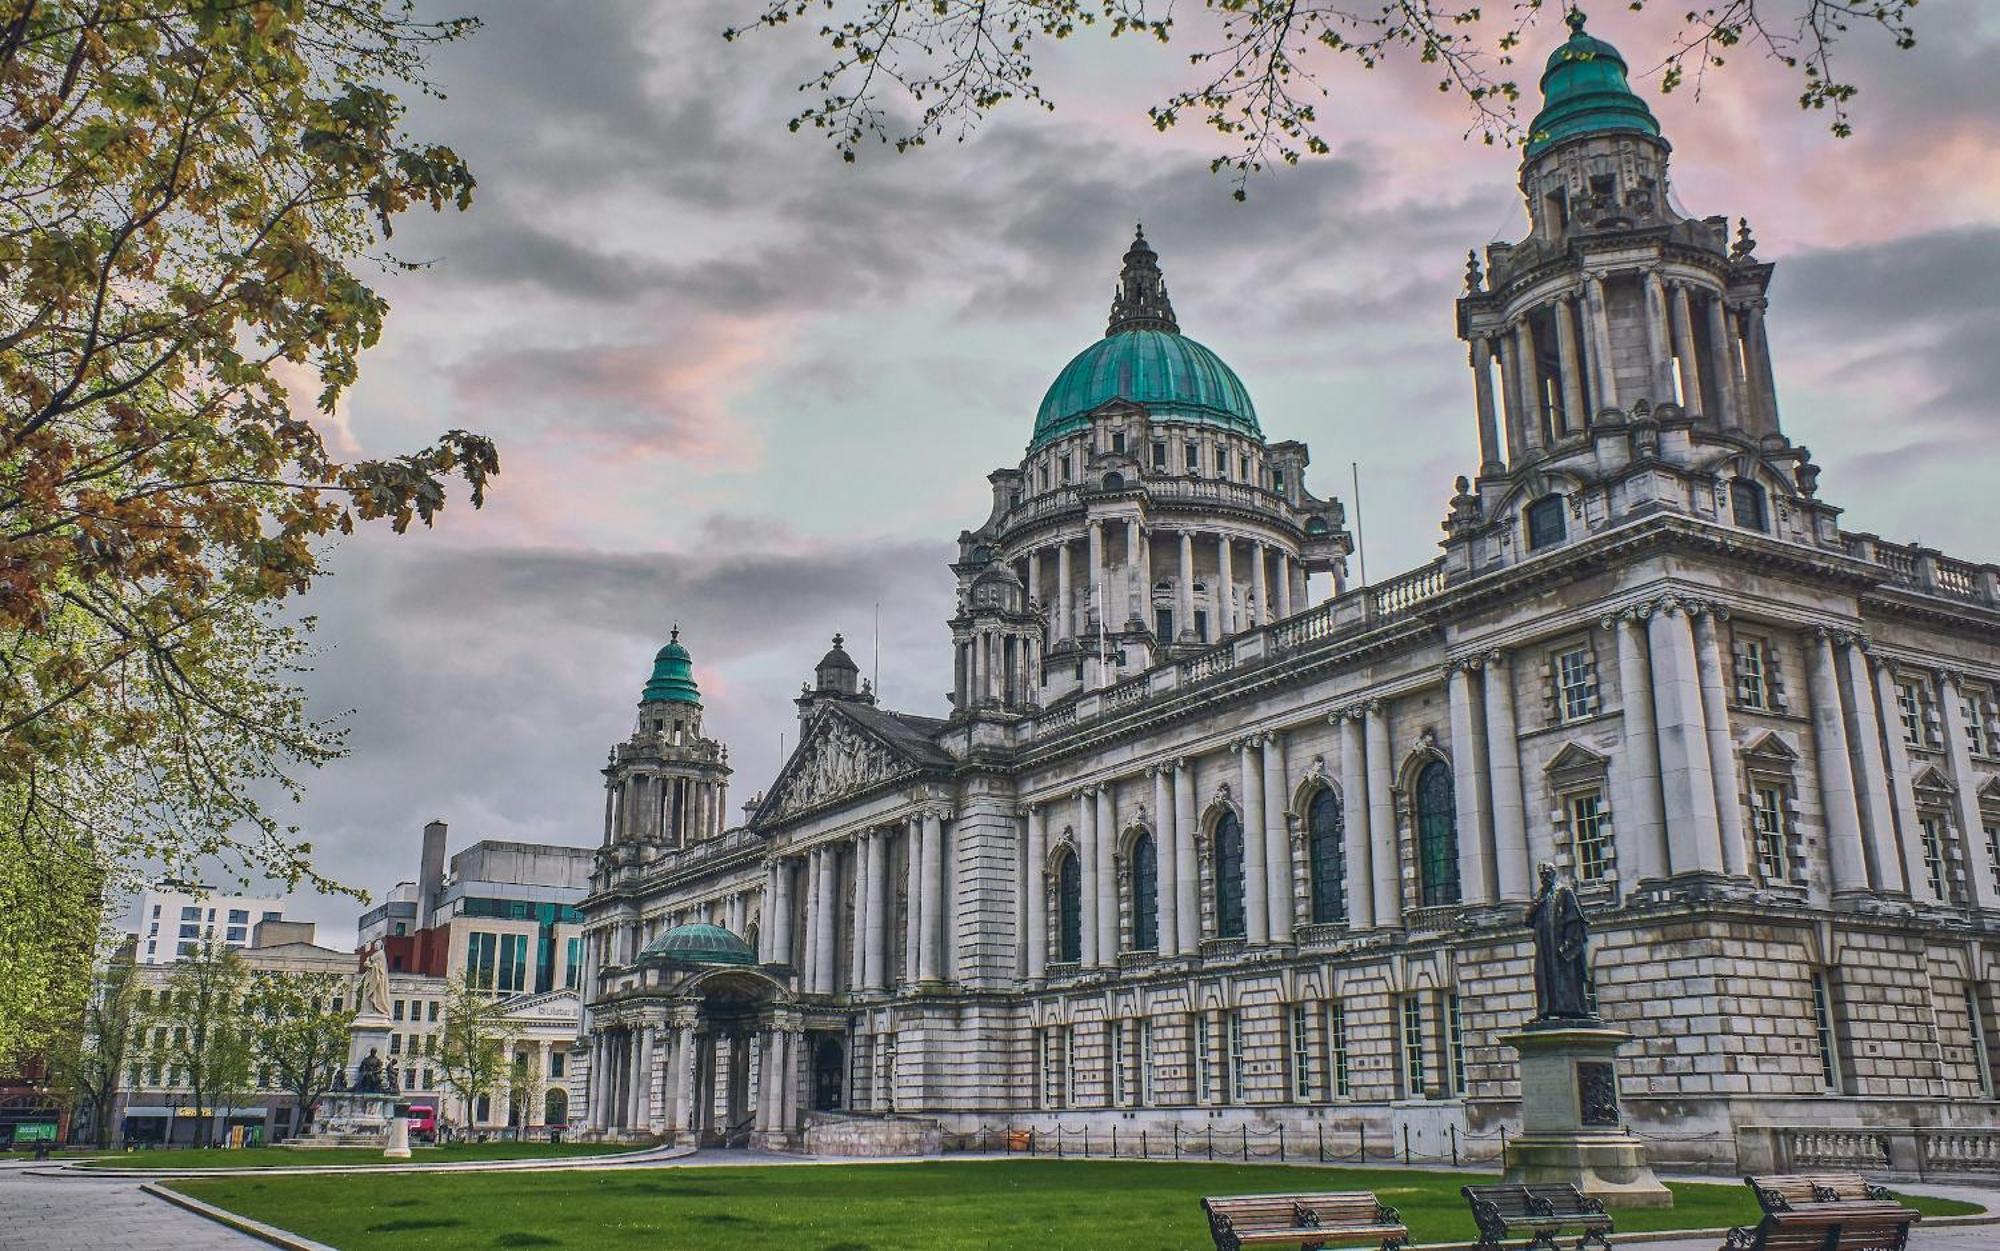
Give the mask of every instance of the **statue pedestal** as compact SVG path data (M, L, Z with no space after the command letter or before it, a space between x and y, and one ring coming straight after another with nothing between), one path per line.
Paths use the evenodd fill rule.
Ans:
M1507 1143L1505 1181L1527 1183L1567 1182L1610 1207L1670 1207L1674 1199L1646 1163L1644 1145L1623 1126L1614 1056L1631 1035L1594 1020L1541 1022L1498 1039L1518 1051L1522 1099L1522 1133Z
M409 1123L407 1118L402 1116L394 1116L389 1124L388 1141L383 1153L385 1158L400 1159L407 1159L411 1157L411 1149L409 1143Z
M320 1097L312 1130L296 1143L303 1147L356 1146L380 1146L389 1141L391 1122L395 1120L396 1095L383 1091L358 1091L363 1060L373 1052L380 1061L387 1053L391 1022L386 1016L376 1013L357 1017L350 1026L350 1054L342 1087Z

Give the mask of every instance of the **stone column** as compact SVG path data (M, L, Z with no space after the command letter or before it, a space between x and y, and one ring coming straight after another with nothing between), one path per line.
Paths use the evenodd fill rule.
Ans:
M1057 600L1055 617L1054 642L1070 638L1074 635L1072 561L1070 540L1064 539L1057 546L1058 583Z
M1267 551L1262 543L1253 540L1249 545L1249 552L1252 562L1252 595L1256 604L1249 623L1254 626L1268 625L1271 619L1266 571Z
M1755 389L1753 404L1758 419L1757 434L1773 434L1779 430L1778 406L1768 340L1764 323L1765 300L1759 298L1748 303L1744 311L1744 327L1746 355L1751 363Z
M793 1027L786 1030L784 1037L784 1060L781 1070L783 1105L781 1130L788 1134L794 1132L799 1123L798 1098L805 1038L801 1027Z
M1487 748L1475 726L1475 700L1472 675L1465 660L1453 661L1448 669L1448 697L1456 811L1459 828L1459 855L1461 886L1467 903L1484 903L1493 901L1497 887L1486 809L1488 785Z
M1616 767L1622 781L1622 798L1614 813L1614 832L1620 847L1620 877L1633 885L1667 876L1660 766L1646 637L1635 613L1628 612L1603 623L1616 631L1621 699L1622 749Z
M1691 872L1721 872L1721 856L1716 794L1692 636L1687 617L1678 601L1667 600L1655 608L1647 623L1652 663L1656 731L1658 735L1671 871L1676 875Z
M1107 630L1112 628L1110 620L1111 608L1104 586L1105 575L1103 520L1092 518L1087 525L1087 564L1086 593L1089 603L1095 604L1102 627Z
M1179 536L1179 584L1177 588L1178 614L1176 624L1176 637L1195 638L1195 611L1193 595L1194 576L1193 547L1193 534L1183 529ZM1175 640L1161 640L1168 643Z
M1179 952L1190 955L1197 953L1200 939L1199 864L1195 848L1196 818L1192 762L1180 759L1173 764L1174 828L1176 846L1175 909Z
M1524 456L1531 458L1540 454L1544 444L1543 431L1543 392L1533 328L1524 315L1514 323L1519 381L1521 389L1521 449Z
M1487 733L1487 764L1491 780L1495 875L1500 898L1508 900L1524 900L1530 897L1530 871L1512 679L1506 654L1494 650L1484 660L1484 705Z
M923 913L923 944L919 962L919 978L925 982L939 981L944 944L943 845L944 838L941 815L935 810L926 810L922 817L924 825L923 886L925 897Z
M1503 332L1497 339L1500 351L1501 393L1506 433L1508 463L1518 463L1525 458L1521 396L1522 390L1518 348L1512 332Z
M1611 350L1606 298L1601 276L1592 274L1586 277L1585 298L1593 360L1598 371L1596 382L1597 403L1600 408L1622 408Z
M1375 916L1378 926L1393 927L1402 925L1402 879L1400 857L1398 853L1392 790L1393 763L1387 709L1379 701L1368 706L1366 723L1368 790L1371 829L1380 841L1382 854L1373 857Z
M1556 324L1564 409L1557 436L1582 431L1587 423L1580 361L1573 319L1571 297L1562 297L1550 307Z
M1482 476L1503 472L1505 463L1501 454L1492 378L1492 351L1488 340L1481 335L1472 341L1470 349L1470 365L1474 375Z
M1115 783L1108 781L1095 789L1095 830L1097 845L1094 882L1086 884L1086 889L1094 891L1096 902L1097 946L1099 964L1105 967L1116 967L1119 948L1119 908L1115 852L1120 834L1114 802Z
M906 820L906 897L905 984L914 989L919 979L919 954L922 948L923 918L922 862L923 828L920 820L913 816Z
M1749 875L1748 848L1743 821L1743 792L1730 719L1729 692L1718 640L1715 610L1709 609L1693 617L1702 707L1707 731L1709 760L1717 798L1721 871L1735 878ZM1680 311L1685 312L1685 288L1677 288Z
M1180 867L1176 815L1170 775L1166 767L1156 766L1149 772L1153 782L1154 838L1157 874L1156 907L1159 955L1169 957L1180 954L1177 918L1177 883Z
M1239 630L1235 614L1234 599L1233 541L1227 534L1218 534L1216 538L1218 547L1219 584L1217 594L1218 626L1218 638L1230 636Z
M1260 755L1255 739L1247 739L1236 744L1239 760L1239 801L1241 808L1244 859L1243 863L1246 940L1250 945L1266 945L1270 940L1266 845L1262 833L1264 822L1264 802Z
M1879 707L1870 658L1855 637L1846 636L1834 641L1838 677L1846 696L1844 728L1852 762L1854 805L1859 824L1864 885L1883 892L1902 893L1907 889L1900 857L1890 769L1884 747L1885 729L1891 738L1900 732L1894 724L1886 724Z
M803 994L816 993L818 982L818 961L817 922L821 881L819 849L813 848L807 850L803 858L801 887L804 906L802 911L799 941L801 969L800 989Z
M890 983L889 954L891 949L890 930L889 830L877 829L868 834L869 845L867 895L868 934L865 969L865 989L876 992L886 991Z
M1715 398L1715 418L1723 428L1735 428L1741 424L1741 416L1735 405L1735 360L1721 296L1713 293L1703 302L1710 359L1707 379Z
M1277 566L1275 585L1275 593L1277 601L1277 618L1282 619L1288 618L1293 614L1291 587L1292 577L1292 558L1290 554L1282 551L1276 551Z
M1673 285L1673 310L1676 352L1679 358L1681 387L1684 407L1689 411L1711 416L1704 412L1702 381L1695 349L1695 337L1688 289L1685 283L1677 282Z
M1261 736L1262 807L1264 819L1262 835L1264 841L1270 940L1276 943L1292 942L1295 921L1293 861L1287 820L1288 801L1282 735L1276 731Z
M755 1127L759 1134L769 1133L773 1127L772 1096L775 1088L772 1079L772 1031L767 1028L760 1028L756 1033L756 1120Z
M853 881L852 885L853 915L848 985L849 991L861 991L866 987L869 946L868 938L873 924L868 908L867 884L871 874L873 846L866 832L856 836L852 842Z
M592 1130L600 1130L606 1127L603 1111L604 1067L604 1036L600 1033L591 1035L589 1042L589 1059L585 1077L585 1125Z
M1649 359L1649 384L1653 389L1653 401L1655 405L1673 400L1675 392L1672 355L1667 317L1667 303L1663 276L1657 271L1648 271L1644 277L1646 324Z
M766 862L762 895L764 903L762 923L759 928L757 955L760 964L772 963L772 953L775 943L776 862Z
M1940 902L1931 891L1914 794L1912 765L1897 713L1897 691L1893 673L1886 664L1877 664L1875 673L1882 737L1885 747L1897 820L1901 830L1902 863L1908 892L1913 899Z
M1074 853L1078 861L1079 891L1079 965L1084 968L1093 968L1099 965L1096 881L1098 846L1095 794L1093 787L1077 791L1077 812Z
M1992 854L1984 835L1984 817L1979 800L1980 777L1974 772L1971 757L1971 737L1963 697L1962 674L1942 669L1936 675L1951 770L1956 786L1957 819L1964 848L1968 901L1974 909L2000 908L2000 892L1994 883Z
M692 1021L676 1021L673 1054L675 1090L674 1106L675 1116L675 1140L678 1145L691 1142L698 1125L695 1072L698 1061L696 1037Z
M1834 894L1866 893L1869 885L1847 735L1839 691L1832 640L1828 633L1821 630L1809 644L1808 672L1818 779L1829 844L1829 860Z
M795 867L790 858L781 857L775 861L777 894L773 917L768 919L775 929L772 957L774 963L790 966L793 960L793 894Z
M638 1032L638 1054L634 1086L634 1115L631 1123L633 1128L643 1132L650 1131L653 1122L654 1030L649 1026L641 1026Z
M1359 709L1337 714L1341 742L1340 793L1343 815L1346 905L1349 929L1358 930L1374 928L1375 922L1367 773L1364 751L1364 715Z
M1045 818L1041 805L1028 805L1025 810L1026 827L1025 874L1023 888L1026 899L1026 925L1021 939L1026 953L1026 975L1031 983L1040 984L1046 977L1048 937L1047 896L1047 851Z

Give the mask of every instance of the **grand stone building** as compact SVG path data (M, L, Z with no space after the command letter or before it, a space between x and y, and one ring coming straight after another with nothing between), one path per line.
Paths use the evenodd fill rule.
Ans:
M1424 1153L1519 1118L1513 1053L1495 1041L1531 1013L1524 906L1539 861L1574 877L1594 925L1593 991L1602 1015L1637 1036L1620 1060L1626 1114L1661 1159L1731 1163L1742 1126L1798 1124L1992 1124L2000 940L2000 570L1845 529L1807 451L1785 433L1764 323L1771 272L1746 228L1682 214L1672 193L1668 145L1618 55L1577 24L1548 67L1520 174L1531 232L1471 257L1456 320L1471 366L1477 472L1456 480L1436 561L1373 586L1348 586L1343 509L1306 491L1304 444L1268 439L1244 385L1214 354L1184 335L1144 236L1127 251L1107 333L1060 371L1019 465L994 471L991 514L958 541L955 696L936 718L881 708L837 639L799 699L799 747L738 823L727 816L727 750L703 735L691 658L676 640L661 652L632 736L608 760L605 829L586 909L587 1122L597 1133L831 1148L855 1142L898 1148L983 1125L1366 1127Z

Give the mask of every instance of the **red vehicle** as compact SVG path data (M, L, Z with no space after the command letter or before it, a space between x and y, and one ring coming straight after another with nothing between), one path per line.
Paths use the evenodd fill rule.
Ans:
M436 1135L436 1109L434 1105L423 1102L404 1102L397 1105L397 1115L407 1119L409 1132L413 1139L433 1140Z

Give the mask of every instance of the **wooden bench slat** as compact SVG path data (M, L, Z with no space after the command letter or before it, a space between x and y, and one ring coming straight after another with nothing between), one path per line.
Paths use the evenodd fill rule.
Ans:
M1407 1230L1393 1209L1381 1204L1371 1192L1329 1192L1205 1197L1201 1205L1209 1217L1212 1235L1219 1251L1234 1251L1242 1246L1291 1244L1305 1247L1377 1241L1382 1251L1397 1251L1407 1240Z
M1515 1238L1529 1238L1543 1246L1553 1246L1555 1234L1570 1230L1580 1231L1578 1251L1591 1247L1611 1251L1608 1236L1614 1223L1600 1201L1582 1194L1575 1186L1565 1183L1502 1183L1464 1186L1461 1193L1467 1198L1480 1233L1479 1251L1498 1251L1502 1243Z
M1910 1227L1922 1218L1916 1211L1892 1199L1885 1188L1855 1173L1827 1173L1750 1176L1744 1177L1764 1212L1758 1225L1730 1229L1724 1245L1730 1251L1904 1251Z

